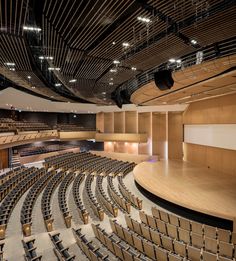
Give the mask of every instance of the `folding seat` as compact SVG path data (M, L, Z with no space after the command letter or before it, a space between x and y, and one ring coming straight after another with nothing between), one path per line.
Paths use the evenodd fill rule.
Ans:
M151 236L151 240L154 244L161 245L162 244L161 241L160 233L154 230L150 229Z
M133 255L127 250L125 249L121 250L123 251L124 260L127 261L134 261Z
M147 239L151 241L151 237L150 232L149 226L148 228L144 223L141 223L140 225L142 233L143 236Z
M222 256L230 258L233 258L233 254L234 246L233 244L222 241L219 241L219 255Z
M173 245L173 241L170 237L163 235L161 237L162 246L166 249L170 251L173 251L174 250Z
M133 234L133 237L134 247L140 251L140 252L144 252L142 240L141 238Z
M156 221L158 220L154 220L156 219L151 216L147 215L148 224L151 228L156 229L157 229L157 226Z
M235 246L236 244L236 232L232 232L232 242ZM236 255L236 250L235 253ZM236 256L235 255L235 257L236 257Z
M230 241L231 231L227 230L221 229L219 229L219 227L217 232L219 241L223 241L229 243L230 243Z
M166 235L167 235L166 223L164 221L157 219L156 222L158 231Z
M115 221L114 221L110 219L110 221L109 219L110 225L111 227L113 232L117 234L116 225L115 226Z
M156 260L164 261L168 261L168 251L159 247L155 246L154 247L156 255Z
M168 216L169 214L169 218L170 224L171 224L175 226L179 227L179 221L178 216L177 216L173 214L169 213Z
M154 207L151 208L152 214L155 218L160 219L160 213L158 208Z
M203 235L194 233L192 231L191 239L193 247L194 246L198 248L203 248L204 246L204 240Z
M184 257L186 257L187 249L186 244L182 242L175 240L173 242L174 247L174 251L175 253Z
M142 222L146 224L148 224L147 217L144 211L139 211L139 215Z
M191 225L192 231L193 233L202 235L203 233L203 225L200 223L193 221L191 221Z
M178 231L179 236L179 240L184 242L188 244L190 244L190 232L187 230L186 230L179 228Z
M218 241L216 239L210 238L205 236L205 250L206 250L213 253L217 253L218 249Z
M141 230L140 223L139 223L136 221L131 219L131 220L133 227L133 231L134 231L140 235L142 234Z
M116 227L116 229L117 233L120 238L124 239L124 236L123 229L119 224L115 223Z
M169 261L183 261L183 258L179 256L172 253L169 253L168 258Z
M215 239L217 236L217 231L216 227L211 226L207 225L204 225L204 234L206 237L213 238Z
M133 240L132 234L130 233L131 232L126 229L124 229L124 232L123 230L125 239L127 241L129 245L134 245Z
M211 253L212 252L203 251L203 261L217 261L218 259L217 258L217 254Z
M233 261L236 259L233 259L221 256L218 256L218 260L221 261Z
M180 226L182 229L190 231L191 229L190 220L182 218L183 217L179 217Z
M163 221L167 223L169 223L169 218L168 213L162 210L159 210L160 215L160 219Z
M168 224L168 223L166 224L167 230L168 237L169 235L171 238L178 239L178 230L176 226L174 225Z
M188 259L192 261L200 261L201 259L201 249L191 246L188 246L187 253L188 251Z
M145 240L143 242L143 246L145 255L146 255L151 258L155 260L155 252L153 244Z

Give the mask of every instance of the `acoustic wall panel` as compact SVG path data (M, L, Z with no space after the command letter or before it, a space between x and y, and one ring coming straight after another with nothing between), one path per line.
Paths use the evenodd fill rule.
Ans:
M198 125L184 125L184 142L187 143L195 144L214 147L233 150L236 150L236 124L206 124L200 125L196 124Z

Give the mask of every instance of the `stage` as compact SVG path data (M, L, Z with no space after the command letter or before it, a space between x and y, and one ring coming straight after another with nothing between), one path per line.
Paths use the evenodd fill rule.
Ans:
M143 162L137 165L134 169L134 178L138 185L153 195L182 207L204 214L223 219L229 220L234 223L234 232L236 229L236 175L230 175L215 171L186 162L169 160L170 161L159 161L154 163L148 162Z

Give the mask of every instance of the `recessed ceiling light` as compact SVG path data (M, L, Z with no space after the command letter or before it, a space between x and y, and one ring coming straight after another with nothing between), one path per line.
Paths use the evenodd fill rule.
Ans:
M113 78L110 78L111 81L113 81Z
M113 63L116 64L120 64L120 61L116 60L114 60Z
M173 58L170 58L169 61L171 63L175 63L177 61Z
M15 68L9 68L10 71L15 71Z
M111 43L114 45L117 43L114 41Z
M51 71L55 71L53 70L58 71L61 69L57 67L49 67L48 70Z
M72 116L75 118L78 116L74 115Z
M27 76L28 79L31 79L31 76Z
M113 82L109 82L109 85L113 85Z
M138 69L135 67L131 67L131 70L136 71Z
M142 22L149 23L152 21L148 18L142 17L138 16L140 17L137 17L138 20Z
M181 63L181 59L177 59L176 61L177 63Z
M61 83L55 83L55 87L58 87L62 85Z
M32 89L35 89L37 87L33 86L32 85Z
M191 42L191 44L196 45L197 43L198 42L194 39L192 39Z
M123 42L125 43L122 43L122 46L127 48L128 47L131 45L127 42Z
M4 62L4 65L9 66L15 66L15 63L10 62L6 62L5 64Z
M77 81L77 79L73 79L69 80L69 83L73 83Z
M114 73L118 71L115 69L110 69L110 72Z
M39 56L39 59L42 60L53 60L53 57L51 56Z
M102 92L103 95L107 94L105 93L107 92Z
M28 31L33 31L40 32L42 29L38 27L30 26L23 26L23 30Z

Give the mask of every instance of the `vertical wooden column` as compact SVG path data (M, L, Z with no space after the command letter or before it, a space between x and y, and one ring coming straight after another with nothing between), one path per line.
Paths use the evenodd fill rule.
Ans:
M151 112L146 112L142 113L138 113L138 133L144 133L148 134L148 142L146 143L139 143L138 146L138 153L140 154L144 154L151 155L152 153L151 148L152 144L151 137L152 130L151 121Z

